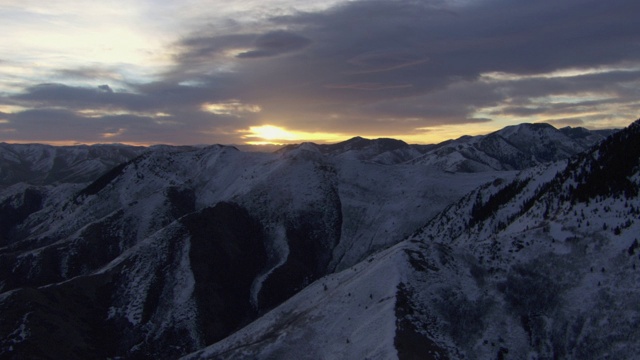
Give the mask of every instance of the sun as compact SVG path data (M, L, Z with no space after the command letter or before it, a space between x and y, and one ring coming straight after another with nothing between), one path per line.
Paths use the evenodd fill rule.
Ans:
M289 141L293 141L300 140L300 137L293 132L287 130L283 128L271 125L262 125L260 126L253 126L249 128L250 134L252 137L254 136L264 140L271 141L281 140Z
M321 142L333 142L343 140L346 136L343 134L336 133L310 132L291 130L278 126L267 124L263 125L257 126L252 126L247 129L241 130L240 133L246 144L254 145L275 144L279 145L283 144L308 141Z

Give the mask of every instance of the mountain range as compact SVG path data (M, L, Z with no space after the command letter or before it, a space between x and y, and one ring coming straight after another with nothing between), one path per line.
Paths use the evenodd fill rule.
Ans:
M638 223L640 212L640 122L619 131L595 131L538 124L512 126L484 136L466 137L434 145L409 145L399 140L354 138L331 146L308 143L287 146L273 153L243 152L232 146L136 148L121 145L64 147L0 144L0 358L202 358L206 359L337 358L500 358L632 358L640 351L639 314Z

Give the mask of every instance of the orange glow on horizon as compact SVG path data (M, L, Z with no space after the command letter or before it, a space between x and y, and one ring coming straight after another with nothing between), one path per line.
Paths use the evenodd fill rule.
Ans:
M238 131L245 143L249 145L269 145L267 144L280 145L308 141L321 143L338 142L349 138L349 135L337 133L317 132L311 132L292 130L277 126L268 124L259 126L252 126L247 129Z
M354 134L319 132L311 132L294 130L274 125L268 125L252 126L247 129L237 131L245 145L284 145L305 142L313 142L321 144L328 144L341 142L357 136L361 136L368 139L385 138L391 138L401 140L411 144L433 144L467 135L473 136L486 134L498 130L498 128L495 123L487 122L489 123L467 124L440 126L429 127L415 129L414 133L406 134L378 134L374 133L364 134L360 133Z

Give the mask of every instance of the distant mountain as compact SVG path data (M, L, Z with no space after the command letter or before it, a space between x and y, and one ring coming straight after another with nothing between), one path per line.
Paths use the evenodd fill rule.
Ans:
M0 358L175 358L189 354L187 358L475 358L578 357L588 351L624 358L638 350L632 314L623 319L617 313L631 314L638 291L636 274L631 270L639 256L632 240L638 215L638 123L586 151L568 158L579 146L598 141L602 135L579 131L570 136L552 128L525 125L505 129L482 151L501 165L457 172L422 158L453 143L419 147L390 139L354 139L334 145L300 144L272 153L243 152L231 146L187 147L158 146L130 157L89 181L14 182L0 191ZM545 164L522 171L506 170L519 153L538 154L530 164ZM579 139L545 154L537 144L575 138ZM630 302L604 307L598 304L625 291ZM621 332L598 333L593 325L609 319ZM582 264L597 266L594 273L609 292L596 288ZM582 296L591 300L572 309L569 302ZM620 343L619 349L604 346L605 341ZM529 302L528 291L541 293ZM490 135L472 141L478 144Z
M585 150L600 141L615 130L591 130L567 127L558 130L547 124L522 124L509 127L487 135L472 137L468 136L431 145L410 145L400 140L384 138L368 139L357 137L335 144L319 144L307 143L303 145L314 147L321 153L327 156L387 165L407 163L430 165L449 172L470 172L502 170L520 170L543 163L563 159ZM148 151L183 151L194 150L205 147L156 145L148 148L116 144L110 145L83 145L58 147L39 144L14 144L0 143L0 189L21 182L33 185L42 185L91 182L112 168L130 160ZM285 153L302 145L295 143L281 148L275 152ZM255 146L242 149L254 150Z
M624 130L609 137L600 144L570 159L526 170L510 181L497 179L473 191L449 207L404 241L346 270L321 278L272 311L225 339L191 355L187 359L368 358L432 359L441 358L502 359L545 358L595 359L607 358L634 359L640 350L637 305L640 301L640 197L640 120Z
M523 124L507 127L487 135L471 137L467 136L440 144L434 149L429 151L421 157L415 159L411 162L418 164L435 166L443 170L453 172L474 172L496 170L521 170L534 166L567 158L578 153L586 150L603 139L614 131L592 131L582 128L564 128L559 130L548 124L540 123L536 124Z
M616 131L614 130L592 130L568 127L557 129L547 123L525 124L510 126L487 135L475 136L464 136L458 139L430 145L410 145L400 140L384 138L372 139L357 137L335 144L307 144L315 147L323 154L381 164L394 164L409 163L433 167L450 172L467 172L471 173L487 171L521 170L534 166L566 158L586 150ZM283 147L279 152L285 152L302 145L294 144Z
M319 144L307 143L302 145L315 147L320 152L326 155L340 158L357 160L381 164L398 164L406 162L422 155L428 149L435 147L435 145L410 145L400 140L386 138L372 139L368 139L360 137L355 137L345 141L333 144ZM301 146L300 144L292 144L284 147L277 151L282 152L286 152Z
M0 143L0 189L15 183L24 182L34 185L44 185L64 183L79 183L92 181L115 166L132 159L146 151L148 148L122 145L95 145L89 146L85 145L57 147L39 144L14 144Z

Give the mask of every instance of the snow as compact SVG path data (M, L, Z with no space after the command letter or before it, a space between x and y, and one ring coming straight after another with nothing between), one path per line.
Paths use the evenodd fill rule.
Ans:
M542 310L545 331L553 331L564 320L586 317L580 337L602 338L596 325L625 330L624 319L636 319L640 277L632 268L639 262L628 250L640 232L640 223L629 207L640 208L640 200L607 198L574 204L560 201L557 192L539 192L567 166L565 160L519 172L492 170L509 168L488 153L514 157L520 153L517 146L534 148L541 134L555 141L565 140L549 128L542 132L526 126L509 128L494 136L459 139L416 158L420 152L405 150L379 153L367 147L329 154L326 148L308 143L272 154L241 152L231 147L183 148L159 147L133 162L97 194L80 198L74 197L86 184L45 185L39 188L46 196L44 209L31 215L21 226L30 232L34 247L15 256L16 263L32 264L31 277L41 262L43 251L64 252L58 267L66 283L72 275L67 264L90 224L106 223L105 241L118 241L119 255L80 276L115 274L119 280L106 316L115 321L127 321L132 329L152 338L168 331L184 331L193 343L203 347L197 322L197 309L193 296L195 283L189 259L190 240L172 214L172 205L166 195L169 186L194 192L196 211L226 201L237 203L262 225L266 235L267 265L250 286L251 301L256 308L263 282L291 256L286 229L306 215L318 219L320 238L332 252L326 275L226 339L186 358L397 358L394 340L397 335L397 296L400 283L408 288L416 331L453 355L494 359L497 351L482 340L509 344L510 356L520 358L549 357L544 348L534 348L505 284L529 276L539 276L557 289L560 307ZM486 201L517 179L525 186L481 222L469 227L471 210L477 200ZM80 155L72 160L76 172L93 171L97 166ZM143 310L151 289L160 293L157 307L151 312ZM3 198L23 192L27 185L20 183L2 191ZM46 171L49 152L33 163L41 171ZM459 321L457 310L480 314ZM461 335L455 331L460 322L471 330ZM565 191L575 182L571 177L559 187ZM4 159L19 159L14 153L0 152ZM570 153L575 144L569 144L559 152ZM537 200L529 209L523 207L531 199ZM3 292L0 301L5 301L12 292ZM55 287L62 283L49 283L40 287ZM640 182L637 172L631 179Z
M173 304L178 308L185 306L192 298L195 285L195 280L191 271L189 255L190 247L190 241L187 240L181 250L182 252L179 265L178 265L175 277L175 283L170 287L173 291L174 295Z
M286 261L289 255L289 247L286 238L286 229L282 226L276 226L275 229L267 229L267 235L270 240L267 244L268 263L273 264L272 266L267 266L264 272L258 275L254 280L251 286L250 293L252 305L256 308L258 308L258 297L261 289L264 282L274 270L283 265Z
M401 248L395 247L373 256L368 260L358 265L324 277L316 281L276 308L221 342L208 347L203 351L187 357L187 359L205 358L233 358L262 359L277 357L296 358L322 358L389 359L398 358L393 342L395 335L395 295L400 279L400 270L396 264L402 264L401 258L403 253Z
M575 236L575 233L564 228L564 225L560 223L551 221L549 224L549 235L556 241L563 244L566 240ZM571 250L567 248L566 250L568 254Z
M28 325L28 317L34 312L26 312L22 317L20 323L16 329L7 337L13 344L18 344L26 340L31 334Z
M23 181L33 184L40 185L59 184L68 182L79 183L90 181L119 164L127 161L144 152L146 148L140 147L108 145L85 146L87 145L57 147L39 144L12 144L0 143L0 173L2 182L11 181Z
M487 172L472 174L450 174L429 167L406 165L383 165L352 161L337 164L339 191L342 207L343 219L341 240L334 252L333 266L339 271L356 263L372 252L392 245L407 237L430 218L472 189L501 175L497 172Z

